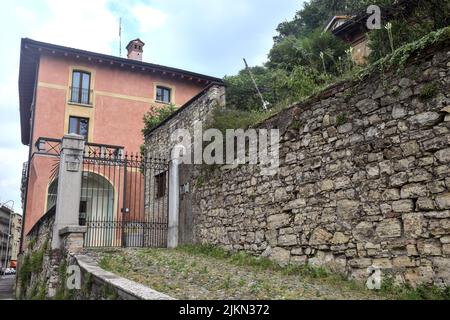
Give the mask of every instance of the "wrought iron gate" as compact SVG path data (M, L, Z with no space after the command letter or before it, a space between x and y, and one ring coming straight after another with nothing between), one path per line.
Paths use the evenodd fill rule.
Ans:
M168 162L163 159L146 158L138 154L123 154L123 149L111 146L89 144L84 156L83 163L82 186L80 204L80 225L87 225L87 230L84 240L84 247L167 247L168 211Z

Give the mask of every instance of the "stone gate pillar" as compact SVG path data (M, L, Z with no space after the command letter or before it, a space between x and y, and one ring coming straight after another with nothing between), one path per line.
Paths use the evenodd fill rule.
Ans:
M173 157L169 164L169 190L168 223L168 239L167 244L168 248L174 248L178 246L179 212L179 157Z
M62 142L59 169L55 219L53 228L52 249L59 249L63 243L72 247L82 247L82 234L86 231L86 227L79 226L79 208L81 192L82 172L83 155L85 144L84 137L74 134L68 134L63 137Z

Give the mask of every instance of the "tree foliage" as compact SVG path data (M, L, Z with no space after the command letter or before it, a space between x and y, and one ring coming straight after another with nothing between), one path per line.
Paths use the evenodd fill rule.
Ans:
M334 74L338 72L338 64L339 57L345 57L345 51L350 46L328 32L324 32L319 29L315 29L308 37L298 38L294 36L289 36L285 38L271 49L267 66L272 69L283 69L287 71L292 71L298 66L305 67L325 73L332 73ZM321 52L323 55L323 60L321 57Z
M335 15L351 15L365 7L371 4L384 4L385 2L391 0L312 0L307 2L301 10L297 11L294 17L291 21L286 21L279 24L276 30L278 33L274 38L275 45L288 36L294 36L298 38L306 37L317 29L319 28L323 29L328 21Z
M261 108L262 103L255 89L248 71L246 70L241 70L238 75L232 76L225 76L224 80L227 87L227 104L242 110L253 110ZM259 88L267 102L272 103L277 99L276 94L272 85L272 74L270 70L262 66L251 67L250 69L257 83Z
M292 67L292 70L286 70L282 68L255 67L251 68L253 74L265 101L269 102L269 106L273 107L281 103L286 104L296 101L312 93L329 79L328 75L317 71L313 68L309 68L300 65ZM227 88L227 106L240 110L253 111L262 109L262 103L257 93L253 83L247 70L241 70L237 76L228 76L224 78Z
M450 0L411 0L411 6L413 6L412 12L405 15L401 12L396 13L391 21L392 29L392 33L394 48L396 48L419 39L433 31L443 28L450 25ZM370 47L372 52L370 56L370 61L373 62L391 53L391 49L388 37L387 29L383 28L378 30L374 30L368 33ZM388 2L393 1L384 0Z
M176 106L173 104L169 104L154 110L152 110L146 113L143 118L144 123L144 127L143 132L144 136L154 129L156 127L162 122L166 119L175 111L176 111Z

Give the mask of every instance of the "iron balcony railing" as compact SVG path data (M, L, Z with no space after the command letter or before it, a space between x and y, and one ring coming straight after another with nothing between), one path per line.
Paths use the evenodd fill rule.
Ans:
M92 98L92 90L78 87L70 87L70 93L69 102L72 103L88 105L92 105L91 96Z
M85 156L101 158L116 159L121 159L124 155L124 147L122 146L108 145L104 144L90 143L86 143L85 151L84 154Z
M35 145L36 149L36 153L50 155L54 156L58 156L60 155L61 147L61 139L50 138L46 137L39 137L36 142Z
M120 146L94 143L86 143L84 152L86 156L90 156L100 158L108 158L121 159L124 155L124 147ZM36 153L54 156L60 156L61 150L61 146L62 140L53 138L43 137L39 137L35 144L36 149Z

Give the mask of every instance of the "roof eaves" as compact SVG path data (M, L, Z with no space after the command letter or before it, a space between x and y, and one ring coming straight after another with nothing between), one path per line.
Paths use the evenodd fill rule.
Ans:
M141 68L145 68L152 69L169 72L176 73L201 79L216 82L223 82L223 80L219 78L206 75L185 70L151 63L119 57L84 50L68 47L42 42L27 38L24 38L25 45L39 50L39 48L44 48L51 51L59 51L67 53L71 53L75 55L82 56L86 56L97 59L107 61L113 62L117 63L121 65L127 65Z

